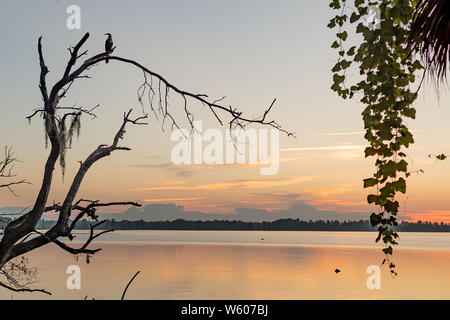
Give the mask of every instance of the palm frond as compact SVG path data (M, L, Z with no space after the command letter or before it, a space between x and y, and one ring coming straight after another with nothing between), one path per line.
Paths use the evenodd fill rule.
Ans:
M449 65L450 55L450 0L419 0L415 9L414 18L412 23L409 41L412 51L419 54L422 58L428 73L432 78L438 82L445 80Z

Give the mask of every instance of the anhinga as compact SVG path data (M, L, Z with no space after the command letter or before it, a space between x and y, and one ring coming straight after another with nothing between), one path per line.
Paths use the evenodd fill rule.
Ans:
M109 33L104 34L108 36L108 37L105 42L105 51L108 55L112 53L113 51L113 44L112 35ZM106 59L105 62L108 63L109 61L109 59Z

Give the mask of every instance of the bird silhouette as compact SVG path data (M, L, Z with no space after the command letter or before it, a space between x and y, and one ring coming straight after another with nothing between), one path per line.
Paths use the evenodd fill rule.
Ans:
M112 35L109 33L104 34L108 36L108 37L105 42L105 51L108 55L112 53L113 51L113 44ZM105 62L108 63L109 61L109 59L106 59Z
M336 274L342 271L336 268L335 271Z

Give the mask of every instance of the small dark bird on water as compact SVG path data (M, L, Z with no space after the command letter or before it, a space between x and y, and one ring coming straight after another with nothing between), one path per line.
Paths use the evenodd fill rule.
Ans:
M105 42L105 51L108 55L112 53L113 51L113 44L112 35L109 33L104 34L108 36L108 37ZM109 61L109 59L106 59L105 62L108 63Z
M338 273L342 271L338 269L337 269L335 269L335 273L337 274Z

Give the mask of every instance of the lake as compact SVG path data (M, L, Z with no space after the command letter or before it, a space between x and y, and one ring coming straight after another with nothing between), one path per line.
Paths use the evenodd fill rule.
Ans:
M393 278L385 266L381 267L381 289L367 289L367 268L371 265L380 265L384 257L381 251L381 246L374 243L376 232L315 232L293 231L116 231L101 237L102 242L95 242L92 247L101 247L102 251L91 257L88 264L84 255L77 259L54 245L50 244L28 255L31 265L39 268L39 275L34 287L44 288L52 292L52 296L36 293L12 293L0 288L0 299L74 299L119 299L126 284L136 271L141 271L127 292L127 299L450 299L450 278L447 274L450 264L450 233L401 233L400 246L394 250L393 260L397 266L398 277ZM69 290L66 286L67 275L66 270L69 265L78 265L81 270L81 290ZM88 234L84 231L78 231L75 238L81 242ZM342 271L337 274L333 271L337 268Z

